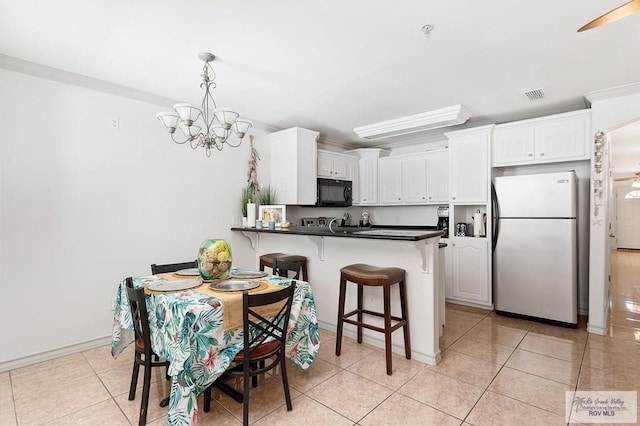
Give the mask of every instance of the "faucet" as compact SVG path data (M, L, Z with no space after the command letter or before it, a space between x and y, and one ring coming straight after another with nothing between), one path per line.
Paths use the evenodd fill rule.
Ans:
M337 218L333 217L329 223L328 227L331 233L335 233L335 232L332 228L333 223L337 220L339 219Z

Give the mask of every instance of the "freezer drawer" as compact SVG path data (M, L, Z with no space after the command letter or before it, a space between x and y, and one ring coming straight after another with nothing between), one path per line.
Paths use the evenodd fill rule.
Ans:
M495 272L496 310L575 324L577 320L577 282L576 219L501 219L499 233L494 255L495 263Z

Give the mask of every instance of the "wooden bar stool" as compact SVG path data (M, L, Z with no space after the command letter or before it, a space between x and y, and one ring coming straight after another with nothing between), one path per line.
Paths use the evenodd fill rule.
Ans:
M362 343L362 327L384 333L385 337L386 367L388 376L392 374L391 333L403 326L405 354L407 359L411 359L410 337L405 276L405 270L394 267L379 267L363 264L352 264L341 268L336 347L336 356L340 355L341 349L343 326L345 322L357 326L357 343ZM363 309L363 292L364 286L383 286L384 312L381 313ZM358 284L357 309L344 314L347 281ZM390 287L397 282L399 286L401 310L401 317L391 316ZM363 322L363 313L384 318L384 328L377 327ZM349 319L352 315L357 315L357 320ZM391 320L397 321L393 326Z
M293 263L298 263L301 265L302 277L302 281L308 281L307 262L307 257L300 255L293 255L282 253L268 253L260 256L259 270L264 271L266 267L273 269L273 262L276 258L283 261Z

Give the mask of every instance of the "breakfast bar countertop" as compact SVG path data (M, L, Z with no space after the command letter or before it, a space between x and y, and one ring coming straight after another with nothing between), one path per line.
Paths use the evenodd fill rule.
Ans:
M371 239L417 241L444 235L443 231L437 230L435 226L373 226L369 228L349 227L336 226L333 233L326 227L316 227L290 226L289 228L272 230L264 228L260 229L252 227L232 227L231 230L236 231L277 234L302 235L311 235L315 236Z

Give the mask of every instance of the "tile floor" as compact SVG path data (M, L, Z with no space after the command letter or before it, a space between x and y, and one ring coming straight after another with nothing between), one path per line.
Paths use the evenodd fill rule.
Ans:
M294 411L286 412L280 377L267 375L251 396L250 422L260 425L312 424L317 425L365 425L398 424L402 425L463 424L547 425L564 424L564 396L566 390L640 390L640 252L618 252L613 256L614 276L611 295L611 324L609 336L588 335L583 321L577 330L563 328L498 316L490 312L457 305L447 305L447 329L441 340L443 360L436 368L394 354L393 376L386 376L384 351L345 338L341 357L334 356L335 333L322 330L322 346L318 357L307 373L292 365L289 369ZM131 349L114 361L107 346L0 374L0 425L136 425L141 391L134 402L127 399L132 362ZM239 425L243 407L215 390L211 413L201 413L201 425ZM156 403L170 391L161 371L154 372L148 416L149 425L166 425L166 409Z

